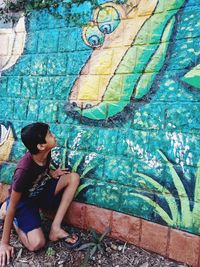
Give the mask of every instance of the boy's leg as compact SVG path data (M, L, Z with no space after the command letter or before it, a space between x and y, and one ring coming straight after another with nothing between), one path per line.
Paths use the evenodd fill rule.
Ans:
M59 206L52 224L50 232L49 237L50 240L55 241L65 237L69 234L61 228L61 224L65 214L66 214L68 208L74 197L76 191L80 182L80 178L78 174L76 173L70 173L62 176L60 178L57 184L54 195L55 194L56 195L62 190L64 190L62 196L61 201ZM72 244L76 242L78 238L76 236L72 236L72 238L69 238L69 243L73 243Z
M46 240L45 242L45 238L43 232L41 228L35 229L31 231L30 230L27 234L25 233L19 228L14 224L15 229L21 241L26 248L30 251L36 251L44 247Z
M0 220L4 220L6 215L6 200L2 205L0 209Z
M39 212L39 208L35 206L31 206L27 205L26 201L20 201L18 204L13 223L15 229L21 241L26 248L31 251L36 251L44 247L46 241L43 232L41 228L41 221ZM6 202L5 201L6 205L7 206L9 202L8 198Z

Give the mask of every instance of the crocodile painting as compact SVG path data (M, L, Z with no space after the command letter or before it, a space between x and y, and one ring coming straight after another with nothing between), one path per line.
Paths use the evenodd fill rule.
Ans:
M163 66L167 53L170 40L175 23L175 15L184 4L184 0L178 2L175 0L171 1L155 0L151 1L145 0L130 0L124 4L118 5L112 2L108 2L95 10L93 16L94 20L88 23L83 30L83 40L89 46L95 49L81 70L78 77L75 81L66 104L66 109L71 111L74 110L83 115L81 116L94 120L104 120L114 116L122 111L131 101L138 102L150 91L153 81Z

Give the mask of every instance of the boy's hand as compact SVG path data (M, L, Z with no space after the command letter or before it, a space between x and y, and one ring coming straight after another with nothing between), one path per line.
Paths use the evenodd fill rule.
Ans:
M61 177L62 175L70 173L69 169L65 168L66 169L61 169L61 166L59 166L59 168L54 171L52 170L50 170L50 174L53 178L57 178L57 179Z
M14 256L14 248L8 244L1 244L0 247L0 266L5 266L5 265L10 263L10 258Z

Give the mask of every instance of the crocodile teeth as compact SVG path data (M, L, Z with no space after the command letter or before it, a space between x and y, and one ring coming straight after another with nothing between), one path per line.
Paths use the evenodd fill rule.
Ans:
M3 125L1 123L0 128L0 146L3 145L3 144L8 138L10 131L10 126L8 129Z
M13 132L11 127L6 128L5 125L1 124L0 125L0 162L7 161L9 158L13 145L14 141L14 137Z

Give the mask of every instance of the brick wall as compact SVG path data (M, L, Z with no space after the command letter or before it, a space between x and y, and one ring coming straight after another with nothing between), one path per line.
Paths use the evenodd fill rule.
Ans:
M1 46L0 58L1 66L5 65L5 57L13 57L12 63L6 70L1 67L0 90L0 112L1 134L0 159L1 163L0 178L2 183L10 183L17 160L26 152L20 140L20 131L23 126L34 121L43 121L49 123L52 131L56 134L59 146L54 152L60 159L55 159L56 163L62 162L81 174L81 182L86 186L77 197L78 201L128 214L161 224L199 234L200 191L198 194L199 176L199 97L199 19L200 3L196 1L156 1L150 4L143 0L133 2L136 6L132 9L127 5L103 5L103 13L95 12L89 3L73 8L72 12L82 15L78 20L67 21L51 15L46 11L34 12L25 20L25 29L22 22L19 32L21 37L16 43L19 52L9 51L10 39L7 34L12 30L7 26L1 26L0 36ZM58 11L63 15L67 10L61 6Z

